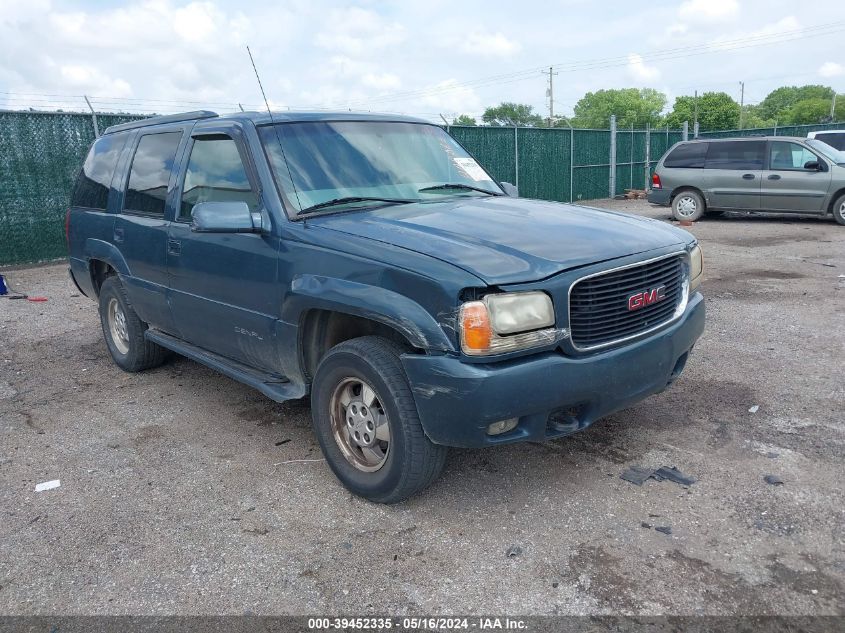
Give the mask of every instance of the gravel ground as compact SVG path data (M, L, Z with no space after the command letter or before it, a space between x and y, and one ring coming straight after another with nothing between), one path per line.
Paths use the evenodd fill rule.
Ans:
M45 304L0 299L0 614L301 614L306 613L581 614L845 614L845 544L843 526L845 459L845 396L842 379L845 336L845 229L830 220L735 216L698 222L692 229L704 247L708 326L681 379L670 389L569 439L473 451L454 450L442 477L430 490L407 502L386 508L354 498L339 485L323 461L310 428L308 402L275 404L254 391L183 358L142 374L124 374L109 360L93 302L76 294L62 265L4 271L15 287L50 299ZM629 465L675 466L698 481L687 489L669 481L633 485L618 477ZM592 203L665 220L669 213L639 200ZM60 478L58 489L35 493L36 483ZM765 475L777 475L784 485L767 485ZM514 544L522 553L505 555Z

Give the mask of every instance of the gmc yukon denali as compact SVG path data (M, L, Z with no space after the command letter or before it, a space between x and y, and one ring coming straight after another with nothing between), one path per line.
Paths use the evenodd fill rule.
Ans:
M229 116L202 111L115 125L94 142L76 183L67 217L70 275L82 293L97 301L105 340L116 365L130 373L156 367L174 351L249 385L277 401L310 397L314 430L327 462L341 482L353 492L375 502L398 502L428 486L442 470L448 447L479 447L563 437L665 388L679 376L704 326L701 249L690 234L661 222L585 207L517 198L513 186L495 181L447 132L428 122L400 116L312 113L245 113Z

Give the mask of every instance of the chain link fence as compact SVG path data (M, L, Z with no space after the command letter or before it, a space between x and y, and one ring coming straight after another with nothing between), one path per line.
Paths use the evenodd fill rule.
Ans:
M447 130L497 179L516 184L522 197L567 202L576 202L622 194L627 189L644 189L648 187L651 170L668 148L688 135L686 130L654 129L646 130L616 129L613 121L609 130L447 126ZM52 112L0 112L0 265L36 262L65 256L64 219L75 177L95 136L95 130L144 117L140 115L128 115ZM700 137L745 136L767 134L806 136L806 132L837 127L832 124L784 128L701 133Z
M90 114L39 112L0 112L0 265L33 262L63 257L66 253L64 230L64 218L69 202L70 191L87 152L95 137L94 120ZM132 115L97 115L97 122L101 130L108 126L140 118Z

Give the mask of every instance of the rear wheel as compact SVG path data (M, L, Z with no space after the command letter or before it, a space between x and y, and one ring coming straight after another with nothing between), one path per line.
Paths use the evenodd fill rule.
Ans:
M118 277L110 276L103 281L99 296L99 310L104 337L114 362L125 371L135 372L161 365L169 355L168 351L156 344L146 340L144 336L147 326L135 312Z
M445 463L447 448L432 443L426 436L421 425L413 396L399 358L404 348L382 337L366 336L341 343L329 351L319 364L312 386L312 419L316 435L329 465L340 481L352 492L374 502L393 503L406 499L429 485L438 477Z
M683 190L676 195L672 202L672 214L674 219L678 221L695 221L701 218L704 214L706 210L705 204L703 198L698 192L691 190Z
M837 223L841 225L845 225L845 194L838 198L834 203L832 211L833 211L833 216Z

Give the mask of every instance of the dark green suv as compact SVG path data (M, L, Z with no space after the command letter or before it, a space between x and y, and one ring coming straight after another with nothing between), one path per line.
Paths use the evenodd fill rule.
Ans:
M845 225L845 154L818 140L792 137L751 137L741 138L685 141L674 145L659 162L652 176L652 187L647 197L651 203L671 206L674 219L695 221L706 213L731 210L832 215L839 224Z

